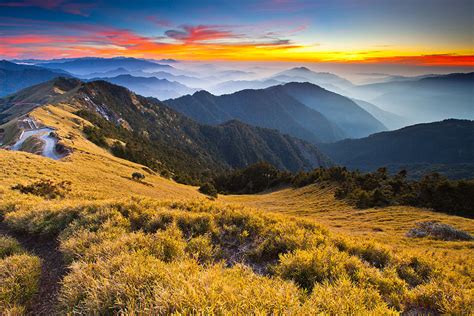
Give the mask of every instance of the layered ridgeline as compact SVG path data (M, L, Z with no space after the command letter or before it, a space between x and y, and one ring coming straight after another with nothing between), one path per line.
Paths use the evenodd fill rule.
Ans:
M474 73L455 73L447 75L441 75L417 78L410 80L393 81L359 86L354 87L350 90L350 94L354 97L370 101L385 110L407 118L412 124L416 123L443 120L448 118L469 119L474 119L474 107L472 106L474 95Z
M128 57L102 58L91 57L80 58L67 60L41 63L41 67L55 69L61 69L77 75L86 75L92 73L110 71L119 68L124 68L130 71L141 70L152 70L156 71L169 70L174 70L172 66L148 60L139 59Z
M373 134L366 138L340 141L332 144L321 145L324 152L337 163L352 168L358 168L364 170L373 170L383 166L392 167L394 170L404 168L421 173L432 171L438 171L454 178L474 178L474 121L449 119L439 122L419 124L392 131Z
M271 79L289 83L290 82L307 82L312 83L334 92L341 93L355 86L350 81L337 75L331 73L325 72L316 72L309 69L305 67L296 67L281 72L271 77Z
M30 86L47 81L60 76L66 77L71 76L62 70L52 69L48 69L36 66L17 64L4 60L0 61L0 97L5 96Z
M190 94L198 90L190 88L178 82L172 81L165 79L159 79L155 77L139 77L128 74L123 74L114 77L94 78L90 81L103 80L122 86L126 87L138 94L150 97L155 97L161 100L178 97L183 95Z
M160 171L173 174L178 181L194 182L216 172L236 167L240 167L262 160L267 161L282 169L294 171L326 165L328 161L315 146L277 131L250 126L234 120L218 126L211 126L200 124L173 110L158 100L146 98L135 94L127 89L104 81L97 81L85 83L75 79L60 78L24 90L0 102L0 114L4 123L25 114L24 105L27 101L29 110L45 104L56 104L67 105L68 109L91 123L84 126L84 132L90 140L103 147L110 149L115 155L143 164Z
M244 90L229 95L215 96L207 92L201 91L193 95L165 101L169 105L178 111L200 122L208 124L218 124L233 118L253 125L277 129L282 132L314 143L334 141L349 137L362 137L380 131L386 130L385 126L351 100L347 98L309 83L289 83L258 90Z

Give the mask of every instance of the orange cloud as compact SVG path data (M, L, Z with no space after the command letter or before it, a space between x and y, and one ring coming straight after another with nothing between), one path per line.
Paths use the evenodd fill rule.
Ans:
M123 56L153 58L173 58L187 60L217 60L317 62L398 64L430 66L474 66L474 56L454 53L446 54L417 55L404 52L396 52L385 50L353 52L349 51L324 51L317 45L308 46L294 43L285 39L279 39L277 34L273 34L261 36L256 35L252 36L234 33L224 26L211 25L183 26L175 30L170 30L165 33L169 38L141 36L129 30L85 24L67 24L61 28L60 24L53 22L44 22L47 27L44 31L40 26L34 29L48 34L23 34L0 36L0 56L11 58L25 58L34 57L38 58L98 56ZM49 31L52 27L65 30L66 35L57 34L51 35ZM0 23L14 24L32 23L27 20L13 20Z
M474 66L474 55L443 54L434 54L430 55L410 56L393 56L389 57L369 58L363 60L363 62L370 63L398 64L418 65L423 66Z

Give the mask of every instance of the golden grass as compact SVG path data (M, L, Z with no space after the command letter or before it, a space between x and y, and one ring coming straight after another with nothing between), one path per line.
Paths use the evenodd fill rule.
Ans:
M63 283L60 299L63 311L96 312L142 313L277 314L311 314L320 313L387 314L397 311L427 308L434 312L472 313L474 268L473 242L455 242L409 238L404 235L419 220L437 220L474 234L474 221L414 207L393 207L359 210L333 197L334 187L313 185L297 189L287 189L255 195L219 196L216 202L211 202L194 187L179 184L146 171L143 166L117 158L86 140L81 133L82 125L89 123L71 113L74 109L67 105L37 108L31 115L43 123L56 128L62 142L73 150L72 154L59 161L21 152L0 151L0 211L11 228L31 234L59 235L62 250L71 268ZM71 191L64 199L48 200L35 196L22 194L10 188L17 183L29 184L39 179L71 182ZM131 174L137 171L146 175L143 182L131 181ZM181 202L162 202L176 199ZM251 268L239 265L246 262ZM329 232L317 222L329 228Z
M453 261L462 262L473 256L474 242L460 242L435 240L427 238L412 238L406 237L407 231L415 226L416 221L439 221L468 232L474 235L474 220L457 216L450 215L425 209L407 206L395 206L380 208L358 209L341 200L334 198L334 187L315 184L296 189L288 188L276 191L253 195L239 195L219 196L218 201L225 204L245 206L267 211L280 213L312 219L327 226L333 232L351 236L356 238L371 239L390 246L396 250L413 251L435 257L442 261L449 262Z
M61 107L49 106L42 108L37 108L31 115L44 124L57 128L57 132L64 144L73 149L73 153L59 161L56 161L36 155L20 152L13 152L0 149L0 194L15 184L27 184L39 179L50 179L54 181L72 181L72 194L70 198L90 200L103 199L140 195L164 199L186 200L205 199L206 197L198 192L197 188L180 184L144 170L142 165L114 157L110 153L86 140L81 133L81 124L88 123ZM131 174L137 171L143 173L146 177L143 182L132 181Z
M22 248L16 240L10 237L0 235L0 314L5 315L20 315L24 313L26 308L29 304L32 297L38 290L39 280L41 269L40 258L28 254Z

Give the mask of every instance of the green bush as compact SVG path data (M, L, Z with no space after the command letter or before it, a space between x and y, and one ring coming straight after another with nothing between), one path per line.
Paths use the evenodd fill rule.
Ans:
M18 184L10 188L16 190L24 194L31 194L42 197L47 199L64 198L68 192L70 192L70 188L71 182L67 181L63 181L56 183L51 180L42 179L31 184L27 185Z
M210 196L215 198L218 196L218 192L214 186L214 185L208 182L205 183L199 188L199 192Z

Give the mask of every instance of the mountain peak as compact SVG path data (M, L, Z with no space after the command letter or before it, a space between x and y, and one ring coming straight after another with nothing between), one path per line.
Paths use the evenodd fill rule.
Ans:
M198 90L200 91L196 91L193 95L195 97L205 97L214 96L213 94L205 90Z
M295 67L289 70L292 71L296 71L307 72L311 72L313 71L306 67L303 66L299 67Z

